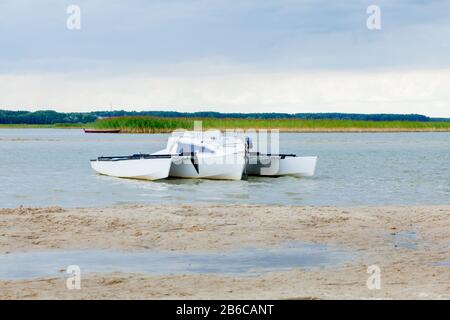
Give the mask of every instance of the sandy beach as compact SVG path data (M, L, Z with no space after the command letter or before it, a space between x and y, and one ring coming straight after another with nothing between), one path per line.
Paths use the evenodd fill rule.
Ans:
M234 249L245 245L262 247L275 245L292 240L336 245L354 252L356 257L342 266L317 270L294 269L287 271L271 271L255 277L215 275L154 275L121 273L97 274L83 274L81 290L67 290L64 277L0 281L0 299L136 299L234 299L442 299L450 299L450 266L441 263L450 261L450 206L382 206L345 208L337 207L231 205L193 205L172 206L132 205L97 208L28 208L0 209L0 254L4 255L21 252L86 249L139 251L144 250L170 250L187 252ZM368 276L367 267L377 265L381 271L381 289L369 290L366 285ZM418 238L408 240L408 245L401 245L393 239L405 232L413 232Z

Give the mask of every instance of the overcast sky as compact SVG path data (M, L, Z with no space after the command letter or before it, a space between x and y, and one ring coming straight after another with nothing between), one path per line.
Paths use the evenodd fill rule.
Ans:
M226 112L346 112L369 113L418 113L434 116L450 116L450 1L440 0L372 0L263 0L162 0L158 1L80 0L65 1L57 0L0 0L0 109L53 109L63 111L84 111L114 108L130 110L167 110L188 111L211 110ZM67 5L76 4L81 8L81 30L70 30L66 28ZM373 3L381 8L381 30L370 30L366 27L367 7Z

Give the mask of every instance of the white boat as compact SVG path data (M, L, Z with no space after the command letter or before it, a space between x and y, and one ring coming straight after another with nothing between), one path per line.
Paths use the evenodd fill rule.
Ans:
M226 180L240 180L245 175L276 176L288 175L305 176L310 176L314 175L317 157L298 157L292 154L261 154L257 152L251 152L251 143L249 138L229 134L224 135L219 131L185 131L181 132L174 132L169 139L166 148L151 154L137 154L129 156L117 156L99 157L91 162L92 168L100 174L116 177L151 180L163 179L168 177L217 179Z
M245 168L246 158L246 152L244 140L236 136L224 136L219 131L193 132L174 133L169 139L166 149L160 151L156 154L176 154L172 159L172 163L169 174L170 177L187 178L199 178L229 180L241 180Z
M219 131L205 132L186 131L182 132L174 132L169 139L166 148L151 154L137 154L130 156L116 156L100 157L91 161L91 165L94 170L101 174L117 177L152 180L163 179L169 176L181 178L199 178L229 180L241 180L245 167L246 157L244 140L236 136L224 136Z

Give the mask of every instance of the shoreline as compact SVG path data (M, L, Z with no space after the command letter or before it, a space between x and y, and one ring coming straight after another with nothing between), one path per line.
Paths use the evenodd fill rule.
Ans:
M375 206L353 207L309 206L223 205L123 205L97 208L28 208L0 209L0 254L54 250L113 250L132 251L159 250L189 252L216 250L227 250L244 246L275 246L287 240L336 245L357 253L357 258L340 267L315 270L294 269L287 271L273 271L254 277L232 277L218 274L178 275L152 275L128 273L86 274L83 278L83 290L70 291L65 288L65 280L57 277L25 280L0 280L0 299L49 298L77 299L81 298L106 299L124 298L165 299L249 298L254 299L380 299L450 299L450 267L436 264L450 259L448 244L450 240L450 205L420 206ZM382 273L382 290L368 290L365 284L368 276L366 267L378 264ZM394 238L409 232L417 233L417 239L406 239L407 246L394 242Z
M257 130L279 130L280 133L428 133L433 132L438 133L443 133L450 132L450 128L446 129L438 128L440 129L432 128L415 129L393 128L372 128L368 129L362 128L322 128L300 129L275 128L254 128ZM14 126L0 124L0 129L53 129L76 130L83 130L87 126L73 126L69 127L48 125L12 125ZM121 132L116 134L157 134L172 133L174 130L150 130L147 132L137 132L133 130L121 129ZM240 130L240 128L216 128L221 131L230 130ZM207 128L204 130L210 130L213 128Z

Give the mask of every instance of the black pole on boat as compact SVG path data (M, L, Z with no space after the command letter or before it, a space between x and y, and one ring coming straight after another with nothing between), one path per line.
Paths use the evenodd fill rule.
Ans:
M192 164L193 164L195 171L196 169L197 174L199 174L199 171L198 160L195 154L194 149L194 145L191 145L191 149L190 158Z
M252 142L250 138L251 137L245 137L245 150L244 159L245 163L243 172L242 176L242 180L248 180L247 167L247 166L249 162L249 157L250 151L249 151L252 146Z

